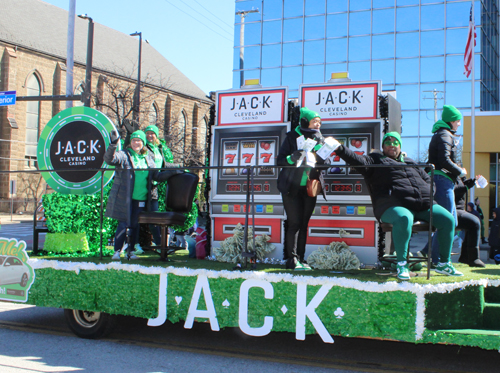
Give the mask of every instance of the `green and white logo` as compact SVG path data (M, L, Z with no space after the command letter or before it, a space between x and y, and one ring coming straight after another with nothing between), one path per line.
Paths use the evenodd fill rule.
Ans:
M109 134L116 128L109 118L102 113L94 109L86 107L73 107L62 111L50 120L42 132L37 146L37 159L40 170L54 170L58 172L46 172L42 174L47 183L57 192L65 194L92 194L101 190L101 174L103 174L105 186L113 176L114 171L104 163L104 154L110 142ZM102 173L94 169L105 168L111 169Z
M20 302L27 302L29 290L35 279L35 274L33 269L28 263L28 256L26 252L26 245L25 241L17 241L17 239L0 238L0 300Z

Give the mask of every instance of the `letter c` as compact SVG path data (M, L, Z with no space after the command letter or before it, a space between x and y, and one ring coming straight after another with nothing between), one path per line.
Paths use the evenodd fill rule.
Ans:
M241 285L240 290L239 315L239 326L242 332L248 335L255 336L265 336L271 332L273 325L273 317L269 316L264 316L264 323L262 327L250 327L248 323L248 294L251 287L258 287L264 290L264 295L265 299L273 299L274 291L272 284L262 280L250 280L252 279L244 281Z

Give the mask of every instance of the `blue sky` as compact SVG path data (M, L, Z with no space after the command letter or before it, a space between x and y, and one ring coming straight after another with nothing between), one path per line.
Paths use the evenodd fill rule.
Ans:
M144 0L140 1L124 0L76 0L76 14L87 14L96 22L107 26L127 34L135 32L142 32L143 39L147 39L149 43L205 92L228 89L232 88L232 73L235 0ZM70 0L43 0L68 11Z

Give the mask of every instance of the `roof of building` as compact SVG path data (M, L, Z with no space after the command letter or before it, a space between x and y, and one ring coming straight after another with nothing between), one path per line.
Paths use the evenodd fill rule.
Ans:
M66 60L67 49L68 15L67 11L39 0L0 0L0 40L16 46L28 48ZM137 76L139 37L133 37L98 23L94 23L93 68L133 79ZM206 101L209 100L205 93L154 48L143 40L142 46L141 73L141 81L161 87L166 87L168 90ZM74 59L75 63L86 65L88 26L88 21L76 17L75 26L74 51Z

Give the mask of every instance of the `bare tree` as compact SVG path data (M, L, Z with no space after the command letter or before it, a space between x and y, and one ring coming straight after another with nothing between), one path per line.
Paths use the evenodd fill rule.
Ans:
M136 84L131 77L129 80L105 77L101 77L101 88L98 84L98 91L92 95L93 103L96 108L110 117L119 127L121 137L126 138L129 133L152 124L163 130L163 137L173 154L175 163L180 163L186 166L204 166L205 141L198 142L195 134L186 133L186 123L180 120L181 112L175 114L169 118L165 119L165 105L152 106L155 101L166 101L168 85L168 80L163 79L161 88L151 84L152 80L147 75L141 88L140 103L139 123L134 123L132 119L134 110L134 98ZM203 139L207 134L202 133Z
M33 203L33 210L36 208L37 202L41 197L44 191L46 185L41 174L35 173L19 173L18 176L18 188L17 195L20 197L25 197L23 201L24 212L26 212L30 203Z

